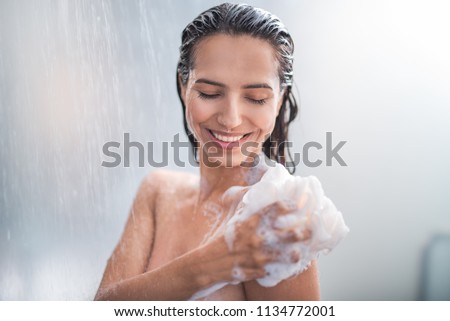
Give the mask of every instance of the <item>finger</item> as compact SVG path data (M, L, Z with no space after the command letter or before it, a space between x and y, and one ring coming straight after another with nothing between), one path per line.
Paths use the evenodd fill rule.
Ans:
M261 246L259 250L254 249L251 251L242 251L235 261L234 261L237 266L244 268L252 268L264 266L266 264L277 260L277 258L281 255L281 251L270 246Z
M241 268L242 271L244 276L245 280L252 280L260 278L262 278L268 275L268 272L264 269L266 268L260 267L262 268Z
M277 257L276 262L279 263L293 264L298 263L301 259L301 255L300 251L296 249L291 249L293 250L283 252Z
M259 215L267 216L269 217L273 217L289 213L295 210L297 208L296 207L295 203L291 202L283 201L277 201L266 206L260 210L258 212Z
M277 230L281 230L289 228L293 229L294 228L300 228L306 226L307 220L307 218L301 213L289 213L287 214L281 215L274 220L272 226L273 228Z
M247 266L258 267L260 267L265 265L269 263L277 261L280 256L281 254L282 256L282 251L279 249L270 246L262 248L260 251L254 253L251 257L251 259L252 263Z
M309 198L309 195L307 193L303 193L297 203L298 207L301 208L305 207L305 205L306 205Z
M311 236L311 231L307 229L302 230L296 229L290 229L286 230L280 231L275 231L276 234L281 242L286 243L293 243L300 242L308 240Z
M298 263L300 261L301 257L300 253L298 252L300 251L294 250L293 251L289 253L289 263Z
M240 267L237 267L237 266L232 269L231 273L233 280L240 281L244 281L246 278L246 274L244 270Z
M247 224L250 228L254 230L255 229L260 225L260 220L261 222L262 216L260 215L253 215L246 220Z
M296 202L295 202L291 199L286 199L278 201L275 203L286 213L294 211L298 209L298 206Z
M270 246L263 248L263 253L267 259L268 262L272 262L277 261L280 256L283 253L278 249L274 248Z

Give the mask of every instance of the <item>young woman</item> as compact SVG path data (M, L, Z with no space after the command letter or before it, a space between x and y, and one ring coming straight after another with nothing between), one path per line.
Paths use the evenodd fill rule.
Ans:
M224 282L228 284L203 298L214 300L319 300L319 287L316 265L314 260L307 270L272 287L262 287L255 280L266 276L266 263L277 262L281 253L272 250L257 231L261 218L269 216L271 221L298 208L282 202L272 204L236 226L232 248L228 246L222 227L238 205L247 187L257 183L267 168L256 163L266 157L284 164L287 152L283 144L287 139L288 125L296 116L297 106L291 91L293 72L293 42L288 32L278 18L266 11L246 5L224 3L203 12L183 30L177 74L177 86L184 114L184 125L199 162L200 176L159 170L151 172L144 180L137 194L121 239L109 260L96 297L99 300L188 300L198 292ZM283 243L297 242L306 236L297 234L293 228L275 230ZM224 194L232 186L245 187L240 193ZM292 257L293 262L299 259L298 255Z

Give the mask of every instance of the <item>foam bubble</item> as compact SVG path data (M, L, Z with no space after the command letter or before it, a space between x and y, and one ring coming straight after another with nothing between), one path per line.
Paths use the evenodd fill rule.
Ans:
M349 230L344 221L342 216L330 199L325 196L319 180L313 176L305 177L293 176L281 165L275 162L267 170L259 181L250 187L243 197L238 211L227 221L224 234L228 246L231 251L235 240L235 228L236 224L247 219L268 205L277 202L282 202L295 210L290 214L280 216L273 222L269 215L262 217L257 233L264 237L264 243L270 249L280 254L277 260L266 265L265 269L268 275L256 280L261 286L271 287L276 285L283 280L302 272L308 268L312 260L316 259L319 255L329 253L346 236ZM293 228L300 236L307 231L311 234L309 239L293 243L282 243L274 228ZM243 279L239 273L233 270L233 284ZM214 284L214 290L221 288ZM227 284L220 283L222 288Z
M234 283L238 283L244 281L245 279L245 275L243 271L240 267L236 266L237 267L234 267L232 271L232 275L234 282Z
M228 224L228 233L232 234L234 223L247 219L269 204L283 201L288 205L294 203L299 208L291 214L279 216L273 225L266 219L262 219L260 225L258 233L264 236L266 246L281 253L277 261L266 265L265 269L268 275L257 280L261 286L274 286L283 280L302 272L310 265L311 261L317 258L319 254L329 252L345 237L349 230L344 221L342 215L336 208L329 198L325 196L319 180L315 176L305 177L293 176L280 164L274 163L275 167L270 167L258 183L254 184L243 197L243 209L240 216ZM293 243L282 243L272 227L280 228L293 228L300 236L308 230L311 236L305 241ZM300 260L293 262L296 255L292 253L299 254ZM232 246L232 242L227 243Z
M229 282L219 282L221 283L217 283L203 290L201 290L195 293L189 300L197 300L206 297L211 294L215 292L220 289L229 284Z

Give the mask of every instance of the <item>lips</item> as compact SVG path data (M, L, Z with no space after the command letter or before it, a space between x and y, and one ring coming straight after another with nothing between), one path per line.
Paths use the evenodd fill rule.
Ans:
M222 147L227 149L240 146L249 137L251 133L241 134L243 133L226 133L215 131L208 129L207 130L207 131L214 142L218 143Z
M223 141L224 142L233 142L238 141L245 135L233 136L224 136L212 131L210 131L213 136L219 140Z

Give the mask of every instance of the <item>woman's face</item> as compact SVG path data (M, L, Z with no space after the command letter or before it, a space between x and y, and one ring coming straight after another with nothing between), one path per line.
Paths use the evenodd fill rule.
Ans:
M204 38L197 46L195 52L194 67L191 71L187 85L182 88L182 95L186 108L186 118L190 129L200 144L201 152L200 160L204 165L233 167L252 159L252 153L260 153L264 142L273 130L282 101L282 97L278 75L278 62L275 56L275 51L268 42L247 35L239 36L232 36L220 34Z

